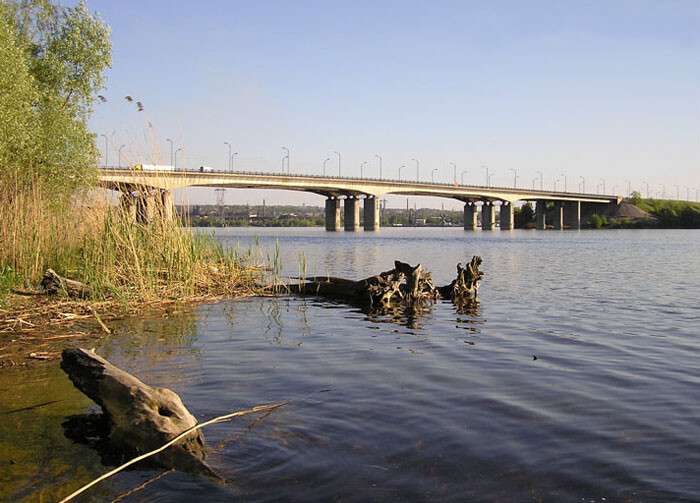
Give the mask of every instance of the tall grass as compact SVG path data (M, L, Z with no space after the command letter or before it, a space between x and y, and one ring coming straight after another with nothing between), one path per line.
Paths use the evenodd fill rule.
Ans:
M234 294L251 289L255 279L255 272L242 263L235 253L224 249L218 241L211 236L192 233L177 219L166 218L159 211L148 225L134 224L121 208L92 193L77 194L70 204L55 205L37 185L33 188L18 192L7 186L0 189L0 290L18 286L31 287L37 285L46 268L52 268L60 274L89 284L94 299L109 298L126 301L168 299L197 296Z

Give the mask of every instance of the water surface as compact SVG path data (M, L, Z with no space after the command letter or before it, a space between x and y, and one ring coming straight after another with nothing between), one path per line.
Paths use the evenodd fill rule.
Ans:
M462 315L449 303L438 303L418 321L367 316L355 308L314 299L249 299L174 310L162 318L125 321L98 350L147 382L174 388L200 420L267 401L291 400L288 406L262 419L219 425L204 432L212 451L211 464L231 481L227 486L184 474L171 472L129 496L128 501L246 500L349 501L699 501L700 489L699 329L700 231L465 232L459 229L383 229L380 233L332 234L319 229L233 229L217 231L224 244L244 250L254 245L274 256L277 247L286 273L326 274L358 278L391 268L394 259L425 265L439 284L453 279L456 263L481 254L485 273L478 306ZM83 412L88 405L56 367L47 367L31 376L45 383L39 389L25 376L5 372L0 383L0 413L43 401L37 389L63 400L29 412L5 412L0 434L1 495L9 499L49 499L106 470L93 450L66 440L60 424L63 416ZM134 470L103 484L90 497L108 501L159 474L155 471Z

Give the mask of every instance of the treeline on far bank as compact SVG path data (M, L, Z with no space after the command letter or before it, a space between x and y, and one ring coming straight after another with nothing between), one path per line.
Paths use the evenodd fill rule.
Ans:
M581 224L583 228L700 228L700 203L674 200L642 199L637 192L625 200L618 206L596 205L582 205ZM324 208L320 206L294 205L205 205L178 206L177 211L188 224L194 227L234 227L241 226L274 227L306 227L323 226L325 222ZM463 212L458 210L415 208L385 208L381 210L381 225L385 227L398 226L408 227L419 226L463 226ZM514 226L520 229L535 229L535 212L532 204L527 203L514 209ZM552 202L548 208L548 222L554 218L555 206Z

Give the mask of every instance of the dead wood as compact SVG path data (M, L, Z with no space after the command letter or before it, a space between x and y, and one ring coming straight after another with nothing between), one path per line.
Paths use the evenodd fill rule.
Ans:
M90 294L90 288L82 282L65 278L59 275L52 269L47 269L41 281L41 286L44 291L49 294L56 294L63 293L69 297L78 298L87 298Z
M169 389L149 386L130 374L118 368L92 351L79 348L63 350L61 366L76 387L100 406L109 424L108 440L114 448L138 454L155 449L197 424L197 420L186 408L177 394ZM162 466L173 467L192 472L215 475L204 461L205 457L203 438L198 430L158 455L155 460Z

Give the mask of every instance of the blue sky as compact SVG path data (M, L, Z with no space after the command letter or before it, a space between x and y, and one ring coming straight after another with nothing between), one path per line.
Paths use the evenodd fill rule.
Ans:
M440 1L316 1L190 2L93 0L88 3L112 28L114 60L105 94L109 102L98 105L91 124L96 132L112 135L111 161L116 160L116 147L124 143L123 162L169 162L168 136L181 148L178 165L224 167L228 140L239 154L236 167L264 171L279 170L282 145L290 147L292 172L320 173L323 160L338 149L343 155L343 174L359 174L361 162L368 161L366 173L377 174L376 152L384 157L384 175L396 177L400 165L409 164L403 173L415 177L413 158L420 159L422 179L428 180L434 167L440 180L452 180L452 161L471 183L484 183L487 165L495 184L513 184L512 168L518 169L520 186L530 186L540 170L547 185L562 188L565 173L569 190L584 176L589 190L605 179L607 192L627 192L627 182L659 192L664 184L667 198L689 189L693 199L700 184L700 1ZM227 202L293 202L322 203L320 196L247 190L228 192ZM189 191L191 202L215 201L211 191ZM146 110L139 112L123 98L128 94L143 102ZM418 201L428 203L459 207L457 201ZM388 205L405 205L405 199L395 198ZM328 170L337 171L337 163L329 161Z

